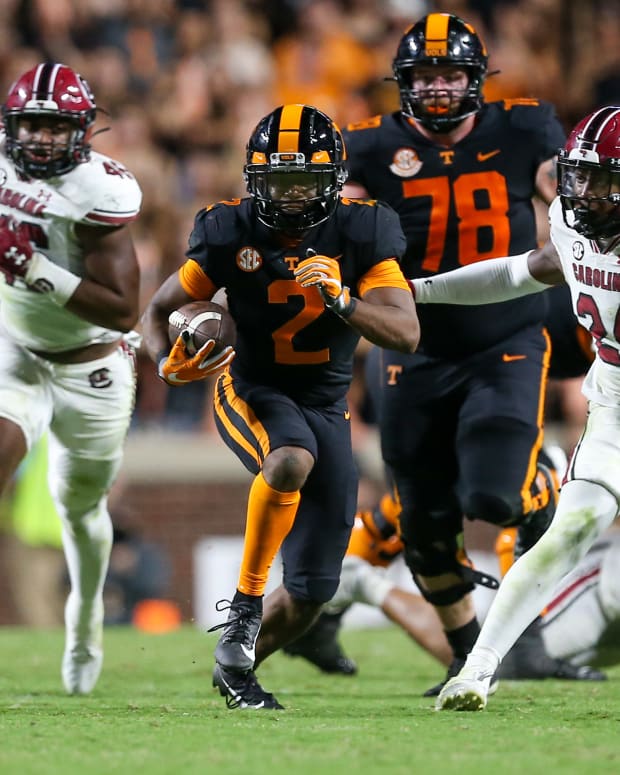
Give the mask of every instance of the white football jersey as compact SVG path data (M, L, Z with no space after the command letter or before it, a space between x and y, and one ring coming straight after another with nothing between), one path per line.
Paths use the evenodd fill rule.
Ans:
M46 180L22 178L4 153L4 135L0 133L0 216L11 216L20 222L29 224L36 248L56 264L79 276L84 276L84 264L74 227L78 223L93 226L108 226L128 224L136 218L140 209L142 194L136 179L123 165L93 150L89 161L81 164L67 174ZM58 352L75 349L93 343L113 341L122 335L118 332L89 323L53 301L45 294L31 291L20 278L9 286L0 275L0 319L6 334L18 344L37 351Z
M565 224L560 201L557 197L550 207L549 214L551 229L550 236L561 260L566 281L570 287L573 309L579 321L593 336L596 356L583 383L583 393L588 399L608 407L620 407L620 255L620 248L616 247L614 252L603 254L595 241L586 238Z

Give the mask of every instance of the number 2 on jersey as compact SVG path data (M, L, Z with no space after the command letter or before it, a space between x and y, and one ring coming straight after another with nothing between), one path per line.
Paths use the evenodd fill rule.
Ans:
M581 292L578 297L576 305L577 313L581 323L591 334L596 348L602 361L613 366L620 366L620 353L617 348L603 341L608 333L595 299L591 295ZM620 309L615 316L613 332L608 332L618 341L620 337ZM589 317L590 325L586 322Z
M426 253L421 269L431 272L438 272L444 254L450 209L453 201L458 223L458 260L461 266L487 259L508 254L510 241L509 202L505 178L498 171L462 174L454 180L451 191L450 181L446 176L423 179L403 181L403 193L405 197L431 197L431 207ZM492 231L492 250L482 252L478 246L479 230L484 228ZM484 200L484 208L478 205Z

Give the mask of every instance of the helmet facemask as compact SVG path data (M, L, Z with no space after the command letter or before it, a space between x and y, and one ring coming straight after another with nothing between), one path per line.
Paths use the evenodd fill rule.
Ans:
M428 129L438 133L445 133L454 129L467 117L479 111L483 101L481 94L483 79L474 67L465 67L461 68L468 76L467 86L463 89L436 89L429 87L414 88L413 83L416 77L416 69L423 66L412 65L408 67L403 66L395 70L400 93L401 110L404 115L415 119ZM424 65L425 71L429 65Z
M244 177L248 191L254 200L259 220L268 227L290 234L297 235L327 220L336 209L340 192L346 179L345 163L346 153L341 133L329 117L313 106L297 104L279 106L258 122L247 144Z
M313 227L326 220L334 212L338 199L338 192L342 189L346 176L342 167L332 163L320 164L306 162L304 154L272 153L268 164L247 164L244 171L248 191L253 196L257 209L259 219L268 227L287 232L303 231Z
M19 171L28 176L39 179L47 179L65 174L89 158L91 147L86 141L86 131L77 120L56 113L47 113L40 111L35 113L25 112L8 115L5 120L6 142L7 153ZM33 138L22 140L20 128L25 123L31 123L32 127L28 132L32 135L37 135L36 122L49 117L50 121L65 122L72 127L65 142L58 142L57 140L43 141Z
M620 234L620 168L613 170L605 166L569 159L560 155L558 162L558 192L562 205L565 223L588 239L607 238Z

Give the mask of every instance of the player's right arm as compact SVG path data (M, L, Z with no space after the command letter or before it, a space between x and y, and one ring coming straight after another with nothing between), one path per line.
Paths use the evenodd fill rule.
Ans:
M442 273L429 278L420 278L409 281L417 303L445 303L471 305L499 302L546 290L550 285L556 285L565 281L559 256L552 242L548 241L543 247L519 255L492 259L472 264L446 273Z

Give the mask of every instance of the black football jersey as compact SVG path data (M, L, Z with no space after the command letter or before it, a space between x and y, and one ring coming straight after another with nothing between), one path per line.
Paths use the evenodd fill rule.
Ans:
M248 198L218 204L197 213L186 256L198 262L205 273L218 288L226 288L229 308L237 327L236 355L231 372L248 380L275 387L302 403L309 405L328 405L345 395L352 377L353 354L360 335L335 314L326 310L317 288L302 288L294 279L293 271L309 250L339 259L343 283L356 295L358 282L371 267L386 259L401 257L405 247L405 239L396 213L386 205L345 200L340 201L333 216L307 233L296 247L282 247L273 231L259 222L255 214L253 200Z
M535 176L540 164L555 155L566 137L551 105L533 100L490 102L484 105L471 132L451 148L440 147L426 138L399 112L350 125L344 133L348 155L349 179L364 185L371 197L387 202L398 212L408 245L401 264L406 277L424 277L495 257L519 254L536 247L535 216L531 200L535 192ZM458 357L484 350L523 328L542 321L545 311L545 298L536 295L497 304L476 306L420 305L418 309L422 334L420 349L430 355Z

